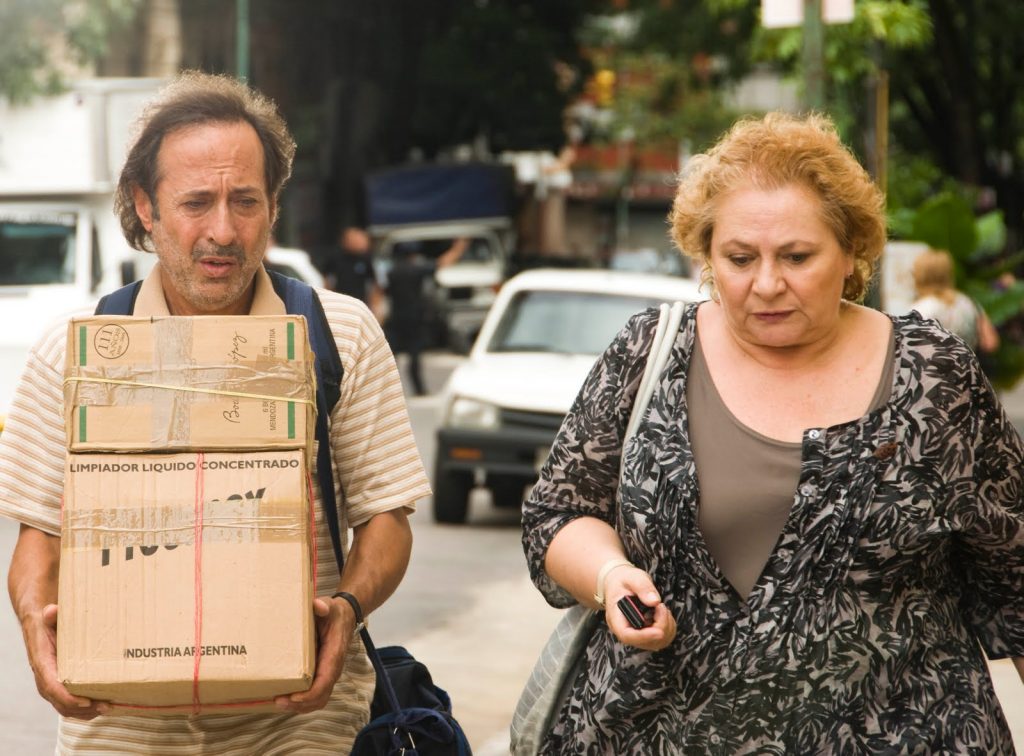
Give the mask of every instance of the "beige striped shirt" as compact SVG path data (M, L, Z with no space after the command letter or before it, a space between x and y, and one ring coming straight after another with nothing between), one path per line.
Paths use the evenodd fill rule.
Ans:
M378 324L363 302L334 292L318 290L344 368L341 397L331 416L331 441L336 493L339 502L341 530L347 554L347 530L380 513L404 506L412 511L417 500L431 493L414 441L395 361ZM61 718L56 754L147 753L175 756L190 754L347 754L355 734L366 720L375 675L358 638L351 644L342 675L325 710L308 714L277 714L137 716L103 716L87 722ZM33 347L0 439L0 514L52 534L59 534L65 451L62 384L67 324L63 318ZM339 578L328 529L320 510L314 456L313 482L316 507L318 593L329 596L336 588ZM136 315L169 315L160 285L158 265L145 281L136 303ZM285 314L284 304L275 294L267 274L259 272L251 314Z

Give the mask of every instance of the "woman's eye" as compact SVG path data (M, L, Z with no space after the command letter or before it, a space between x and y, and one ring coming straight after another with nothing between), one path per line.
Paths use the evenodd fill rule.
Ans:
M801 253L799 254L792 254L788 256L791 262L798 264L805 262L808 259L809 255Z

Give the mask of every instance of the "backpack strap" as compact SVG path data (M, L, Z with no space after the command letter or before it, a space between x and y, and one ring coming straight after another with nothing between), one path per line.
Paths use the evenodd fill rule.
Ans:
M340 399L340 388L343 370L337 348L321 302L313 288L301 281L267 270L275 291L285 304L288 314L304 315L307 322L310 343L315 357L317 415L315 433L317 444L317 478L320 486L323 512L328 526L339 571L343 569L343 558L331 460L328 421L331 411Z
M137 297L143 281L139 280L124 286L102 297L97 304L95 311L95 315L132 315Z

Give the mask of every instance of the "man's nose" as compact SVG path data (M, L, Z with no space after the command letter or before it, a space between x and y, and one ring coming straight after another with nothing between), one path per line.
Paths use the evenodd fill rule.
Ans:
M208 236L211 241L219 246L228 246L236 241L236 228L233 216L228 202L218 202L214 206L209 217Z

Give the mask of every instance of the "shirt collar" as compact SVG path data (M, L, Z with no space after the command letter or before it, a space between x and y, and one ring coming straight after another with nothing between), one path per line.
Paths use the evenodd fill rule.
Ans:
M137 297L133 314L139 316L157 317L170 315L160 277L160 265L158 261L144 280ZM255 291L249 315L285 315L286 309L283 300L278 296L265 269L261 265L255 276Z

